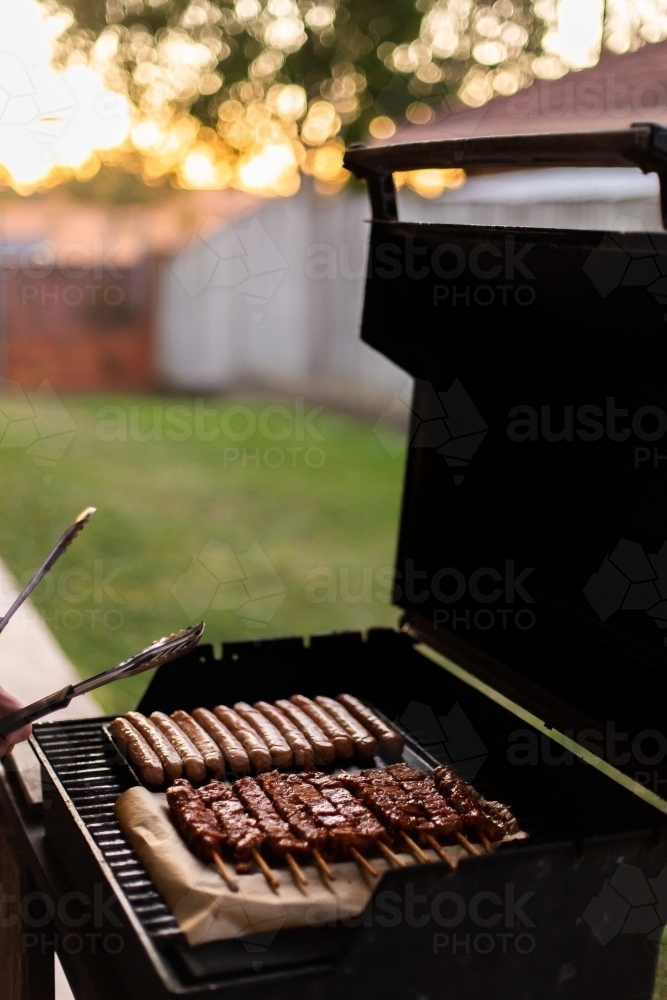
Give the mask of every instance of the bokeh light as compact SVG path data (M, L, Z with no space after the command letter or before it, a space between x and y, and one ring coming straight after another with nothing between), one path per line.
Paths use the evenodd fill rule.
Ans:
M466 175L464 169L450 168L444 169L431 168L405 172L398 172L394 174L395 185L399 189L406 186L424 198L433 199L440 197L447 190L453 190L461 187L466 182Z
M497 95L511 96L537 79L552 80L597 62L604 45L619 53L667 38L667 0L411 0L406 1L412 12L369 17L364 5L327 0L105 0L106 24L101 29L77 24L59 0L3 0L0 51L0 180L23 194L72 177L89 178L105 163L132 171L151 184L166 182L187 189L236 187L254 194L286 197L298 190L302 171L313 176L317 190L328 195L342 190L350 176L342 167L343 141L362 139L391 142L399 127L429 125L454 96L469 107L480 107ZM427 198L456 185L455 176L422 173L403 181ZM420 16L411 41L403 29L413 15L413 4ZM390 40L395 26L401 43ZM85 17L85 3L73 8Z
M378 116L372 120L369 126L369 131L372 136L380 140L386 140L392 137L396 131L396 126L392 119L387 116Z
M7 183L19 192L28 192L43 183L62 176L90 173L90 168L99 166L98 152L120 146L130 133L130 107L126 97L107 88L102 78L91 67L73 62L59 73L51 63L53 42L68 28L71 20L65 13L53 13L33 0L3 0L0 64L0 168Z

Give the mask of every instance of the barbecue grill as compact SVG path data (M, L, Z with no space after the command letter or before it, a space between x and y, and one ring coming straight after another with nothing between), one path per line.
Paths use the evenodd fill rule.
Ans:
M36 725L32 744L43 766L45 830L76 891L114 901L104 912L104 929L115 936L114 967L128 997L163 1000L174 995L305 1000L369 997L497 1000L515 997L639 1000L652 997L659 936L667 915L667 804L637 788L649 766L651 782L662 781L662 726L659 705L666 686L662 633L662 515L667 497L663 473L633 451L658 441L660 381L667 359L662 271L667 254L665 236L399 223L391 171L431 166L495 169L557 165L632 165L667 173L667 132L652 125L612 133L468 140L348 151L345 165L368 181L373 210L362 338L416 378L394 598L405 613L402 629L340 634L225 644L220 661L206 644L158 670L137 709L146 713L285 697L350 691L407 732L405 761L424 770L449 760L488 799L508 803L529 839L505 844L492 854L464 859L454 873L443 862L397 869L384 873L359 919L191 947L114 820L113 802L137 778L106 737L101 719ZM636 418L628 435L605 418L607 398ZM607 774L579 758L577 741L621 769Z

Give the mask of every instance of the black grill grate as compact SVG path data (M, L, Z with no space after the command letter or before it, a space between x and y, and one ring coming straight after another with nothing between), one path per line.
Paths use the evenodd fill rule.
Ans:
M114 815L113 806L119 795L137 782L127 764L121 760L103 729L104 719L70 721L37 725L33 729L34 737L64 787L69 798L105 859L147 933L157 944L170 942L181 934L177 923L123 833Z

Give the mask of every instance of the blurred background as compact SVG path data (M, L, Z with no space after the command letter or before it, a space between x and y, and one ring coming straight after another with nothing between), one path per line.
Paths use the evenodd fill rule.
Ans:
M0 25L0 615L78 511L91 504L99 511L0 638L0 684L27 702L118 662L164 634L204 618L211 643L395 624L399 615L389 602L412 393L409 378L358 340L369 210L364 189L341 166L345 145L531 132L614 129L642 120L667 124L667 0L51 0L1 0ZM634 170L584 169L467 177L462 170L428 170L396 175L401 217L421 221L638 231L662 229L657 179ZM149 677L143 675L71 704L68 715L120 712L134 706ZM659 965L655 997L667 997L667 962ZM70 996L61 974L58 997Z
M389 587L399 518L411 385L404 373L358 341L369 211L365 191L341 166L345 145L489 134L617 128L635 121L667 121L667 0L242 0L2 0L0 29L0 599L4 608L78 511L91 503L100 510L0 640L0 683L27 701L59 686L62 677L97 672L171 631L204 617L210 642L394 624ZM636 170L544 170L530 175L466 176L462 170L428 170L397 175L401 217L420 220L636 230L661 228L657 180ZM99 692L100 709L117 712L133 705L148 679L144 676Z

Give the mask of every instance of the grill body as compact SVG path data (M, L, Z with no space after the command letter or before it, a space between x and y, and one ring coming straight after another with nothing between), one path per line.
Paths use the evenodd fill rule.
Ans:
M492 856L465 859L453 876L445 864L417 866L385 873L361 917L332 926L305 928L190 948L114 820L112 806L117 794L137 781L130 767L117 757L99 720L35 726L34 742L43 766L46 831L77 890L108 901L109 926L122 942L115 962L130 997L159 1000L178 994L300 1000L333 1000L344 995L357 1000L373 995L403 1000L417 996L456 1000L463 996L497 1000L512 995L532 1000L551 998L649 1000L652 994L659 927L640 933L605 927L605 887L623 871L639 871L646 880L658 878L667 862L661 814L577 758L554 765L563 750L555 745L531 763L517 765L513 757L518 721L515 716L416 651L406 634L373 629L365 642L359 634L318 636L306 648L300 639L228 644L217 661L207 645L158 671L138 708L146 712L288 696L297 691L310 695L353 690L393 720L414 720L416 706L429 707L436 718L468 721L467 741L455 737L443 743L407 741L404 758L425 767L451 758L485 796L509 802L530 839L505 846ZM433 739L423 726L422 740Z

